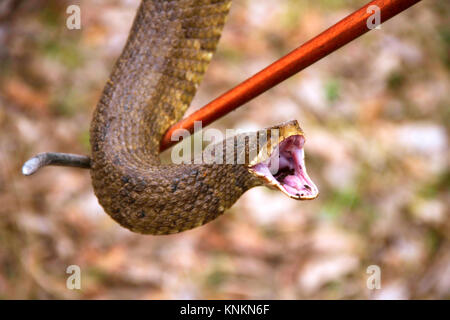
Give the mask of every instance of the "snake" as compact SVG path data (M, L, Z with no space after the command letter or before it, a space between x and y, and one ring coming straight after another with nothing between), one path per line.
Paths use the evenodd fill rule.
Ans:
M177 233L203 225L219 217L237 201L243 193L254 187L263 186L278 190L292 199L309 200L318 197L318 189L306 171L304 150L305 136L297 121L293 120L254 132L237 134L214 144L214 148L207 148L219 154L218 159L228 158L234 161L199 162L179 163L161 163L159 148L162 137L169 128L183 117L192 100L216 49L231 6L231 0L143 0L139 6L126 43L110 74L93 114L90 130L91 157L86 161L77 157L71 165L90 168L94 192L105 212L122 226L136 233L157 235ZM66 165L70 162L51 154L41 154L24 163L23 174L30 174L36 168L47 164ZM244 161L235 161L238 157Z

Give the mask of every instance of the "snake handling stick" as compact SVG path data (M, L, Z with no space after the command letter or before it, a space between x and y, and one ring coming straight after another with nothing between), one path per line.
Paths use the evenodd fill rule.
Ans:
M304 69L370 30L366 24L373 11L367 9L372 6L377 6L380 11L380 23L384 22L413 5L421 0L374 0L346 17L320 34L241 83L174 125L167 131L161 142L160 149L164 150L179 142L170 140L172 135L177 129L185 129L192 133L194 129L194 121L202 121L203 128L222 117L295 74Z

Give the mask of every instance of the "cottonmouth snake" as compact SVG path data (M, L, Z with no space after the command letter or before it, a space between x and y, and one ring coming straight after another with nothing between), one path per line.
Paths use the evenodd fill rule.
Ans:
M238 155L237 149L244 153L244 164L161 164L159 157L159 146L161 138L168 128L181 119L192 99L215 50L231 5L231 0L144 0L140 5L123 52L117 61L109 78L94 113L90 131L91 155L90 170L95 193L104 210L116 221L132 231L145 234L166 234L179 232L202 225L216 218L232 205L245 191L255 186L264 185L276 188L294 199L314 199L318 194L318 190L306 173L303 157L304 135L295 120L267 129L277 129L279 134L274 144L269 133L266 139L257 140L257 146L248 139L230 138L233 152L224 147L226 143L220 142L224 157L231 152L234 160ZM274 173L269 170L270 162L278 160L279 168ZM257 149L257 157L250 151ZM257 132L256 137L265 136ZM246 145L239 150L241 144Z

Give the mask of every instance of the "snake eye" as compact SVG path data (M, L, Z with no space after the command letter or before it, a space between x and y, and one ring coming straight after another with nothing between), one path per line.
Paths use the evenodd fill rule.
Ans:
M256 164L248 169L267 184L276 188L292 198L302 200L313 199L317 197L319 193L318 189L314 183L309 177L306 170L304 158L304 147L305 140L302 135L292 135L281 142L275 149L268 160Z

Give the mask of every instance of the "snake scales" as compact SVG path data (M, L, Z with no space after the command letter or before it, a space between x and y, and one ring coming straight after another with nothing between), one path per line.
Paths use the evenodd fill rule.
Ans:
M234 160L243 155L244 162L197 164L161 164L159 157L159 146L161 138L168 128L182 118L192 99L215 50L231 5L231 0L143 0L138 10L126 44L111 73L94 113L90 130L91 158L65 154L59 156L51 153L38 155L24 164L23 174L31 174L41 166L51 164L90 167L93 187L100 204L111 217L123 226L135 232L146 234L168 234L184 231L204 224L216 218L235 203L244 192L253 187L263 185L277 189L293 199L314 199L318 194L318 190L307 174L305 169L303 147L305 140L302 131L295 120L254 133L258 138L254 144L245 133L216 144L223 150L223 157L230 156ZM276 140L270 133L277 129ZM278 163L274 172L271 168L274 162ZM232 149L226 148L231 140Z

